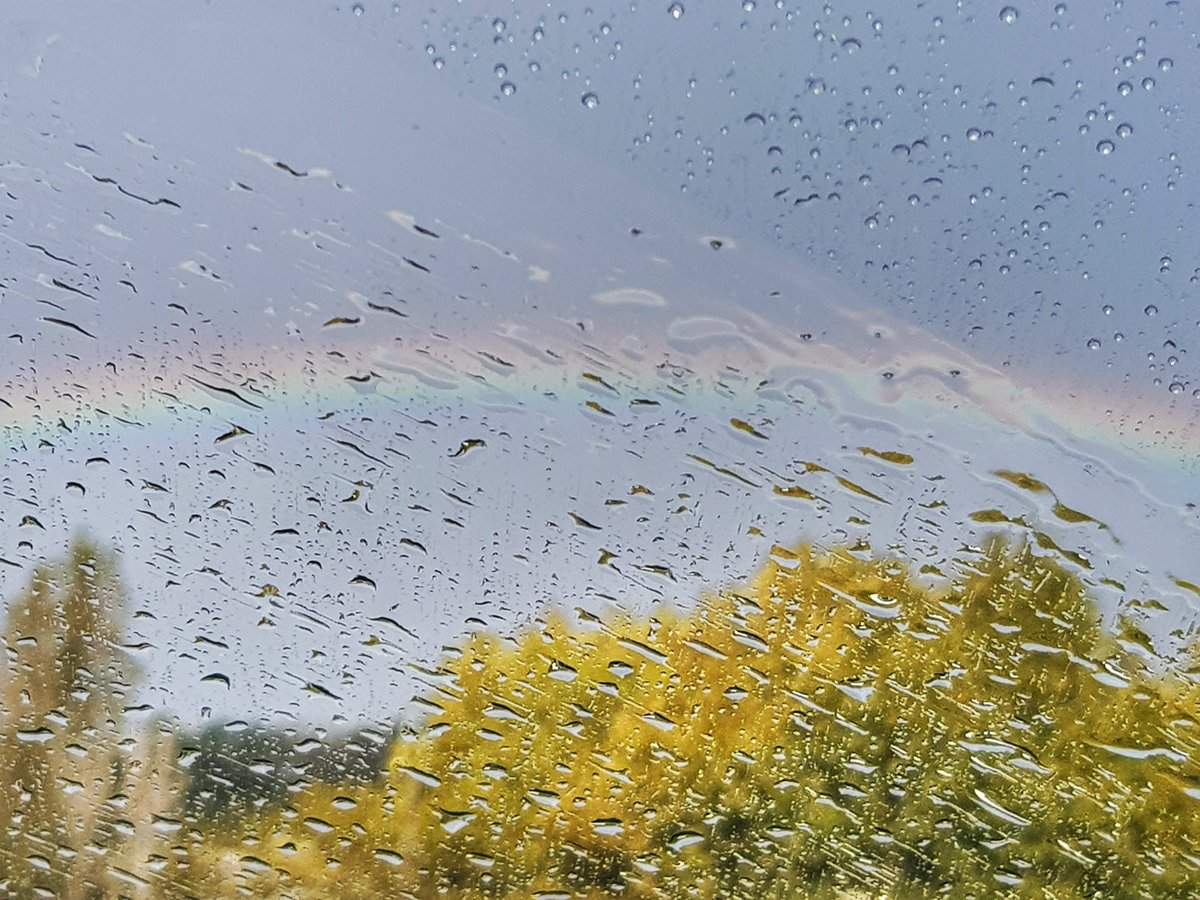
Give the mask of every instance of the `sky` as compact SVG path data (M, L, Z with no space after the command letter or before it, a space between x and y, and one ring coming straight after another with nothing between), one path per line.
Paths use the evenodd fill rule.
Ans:
M187 722L268 719L306 725L401 716L443 647L482 627L511 633L560 606L609 616L648 613L748 577L778 543L856 544L950 569L960 546L986 533L971 514L998 508L1091 562L1086 576L1110 616L1151 595L1166 609L1145 626L1168 658L1195 621L1197 570L1196 382L1190 357L1199 261L1187 231L1197 197L1188 166L1196 141L1194 27L1179 4L1026 5L1011 22L996 4L917 4L876 17L863 5L688 4L677 18L663 5L458 4L448 11L272 1L173 8L134 2L83 10L55 2L6 6L0 86L0 255L0 439L0 591L12 598L36 562L57 556L81 530L118 551L130 596L127 644L147 673L131 707ZM1054 492L1032 496L996 473L1032 472ZM1056 501L1095 520L1071 523L1053 515ZM910 455L903 465L870 451Z

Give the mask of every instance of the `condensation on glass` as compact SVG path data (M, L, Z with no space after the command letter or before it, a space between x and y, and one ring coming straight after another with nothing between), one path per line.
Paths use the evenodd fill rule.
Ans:
M84 7L15 1L0 11L0 614L0 895L26 897L1177 897L1200 895L1200 693L1196 337L1200 266L1194 234L1200 69L1195 12L1181 2L867 4L856 2L395 3L116 4Z

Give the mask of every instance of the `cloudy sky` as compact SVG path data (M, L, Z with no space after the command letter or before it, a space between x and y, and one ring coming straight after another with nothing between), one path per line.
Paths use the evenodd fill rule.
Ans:
M1146 626L1167 656L1195 621L1197 563L1196 292L1195 201L1194 26L1179 3L1071 4L914 3L874 16L864 4L666 4L456 4L447 13L366 0L361 4L216 2L196 5L13 3L1 31L0 412L0 588L11 598L36 562L60 554L72 532L85 531L119 551L130 595L128 643L147 673L136 705L197 718L388 719L402 711L442 646L479 627L511 632L558 605L610 616L681 603L750 574L776 543L859 543L952 570L956 551L985 532L971 514L998 508L1091 564L1084 573L1112 615L1137 596L1157 596L1168 610ZM1032 495L995 472L1031 472L1054 492ZM1095 520L1070 522L1053 512L1057 502Z

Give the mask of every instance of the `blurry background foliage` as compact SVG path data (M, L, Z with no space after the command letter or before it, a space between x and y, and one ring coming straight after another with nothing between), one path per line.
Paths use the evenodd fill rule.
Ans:
M914 574L904 562L839 550L776 548L752 582L711 596L690 613L664 608L654 618L602 620L587 612L559 613L514 639L479 633L427 674L421 726L326 735L320 742L266 726L187 732L131 715L136 676L122 644L122 593L113 558L80 541L60 564L40 567L7 614L0 735L6 781L0 800L0 883L6 896L321 897L879 896L1190 897L1200 889L1200 775L1196 652L1173 668L1154 661L1145 635L1127 620L1107 630L1079 578L1029 547L997 539L963 554L954 575Z

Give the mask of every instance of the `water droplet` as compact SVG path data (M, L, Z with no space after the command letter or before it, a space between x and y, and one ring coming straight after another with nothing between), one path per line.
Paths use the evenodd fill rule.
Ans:
M33 743L35 744L46 743L54 738L54 732L44 726L34 729L21 729L16 732L17 740L23 743Z
M981 132L980 129L972 127L967 130L966 137L969 142L978 142L981 136Z
M1133 88L1132 84L1127 81L1123 81L1118 84L1117 89L1118 93L1122 96L1127 96L1132 92Z
M1171 70L1174 65L1173 59L1169 57L1163 57L1158 62L1158 66L1159 70L1165 72Z
M501 84L501 93L506 96L511 96L516 93L516 88L515 84L509 81L506 81Z
M1185 389L1183 384L1179 382L1172 382L1169 386L1169 392L1176 395L1183 393Z
M1097 350L1101 348L1101 342L1098 338L1092 337L1087 342L1087 347L1093 350Z
M355 3L352 7L352 13L356 16L362 16L365 11L364 6L360 3Z
M409 776L422 785L435 789L441 787L442 783L441 779L432 773L415 767L405 765L398 767L398 771Z
M554 809L559 807L561 803L561 797L557 792L539 788L533 788L528 793L529 798L535 802L536 804L545 808Z
M1131 136L1133 132L1132 124L1127 123L1122 123L1117 127L1116 132L1117 136L1123 139Z
M676 2L671 4L668 9L668 12L671 17L675 19L680 19L683 15L685 11L684 6L680 3Z
M1097 151L1102 155L1106 156L1112 154L1115 149L1115 144L1110 140L1101 140L1096 146Z
M1144 314L1149 317L1152 317L1158 314L1158 309L1156 305L1152 304L1148 304L1144 309Z
M302 824L310 830L318 834L328 834L335 831L335 827L327 821L317 817L310 817L303 818Z
M592 92L587 92L581 96L581 102L583 106L589 109L594 109L600 104L597 95Z
M671 836L667 844L672 851L678 853L686 848L704 842L704 835L691 831L681 831Z
M622 820L617 818L594 819L592 825L593 831L600 836L613 837L621 835L624 831L624 824Z
M497 34L501 34L505 31L507 26L506 21L502 18L497 17L493 19L492 25L493 29Z
M1005 6L1000 10L999 17L1004 24L1011 25L1015 24L1019 17L1019 12L1015 7L1009 6Z

